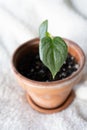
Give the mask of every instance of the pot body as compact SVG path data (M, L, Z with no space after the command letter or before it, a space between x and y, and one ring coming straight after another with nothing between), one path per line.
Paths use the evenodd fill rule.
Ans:
M12 60L12 67L15 75L20 85L28 94L31 98L38 106L48 109L50 109L58 107L65 102L69 95L72 90L73 86L75 86L81 78L81 76L85 61L85 57L83 52L81 48L75 43L69 40L65 39L64 39L68 46L68 49L69 53L75 57L79 65L79 67L77 71L72 74L72 75L62 80L49 82L42 82L31 80L25 77L18 72L17 66L20 58L27 53L33 51L34 53L38 51L39 39L37 38L32 40L31 40L25 43L18 48L16 50L13 55Z

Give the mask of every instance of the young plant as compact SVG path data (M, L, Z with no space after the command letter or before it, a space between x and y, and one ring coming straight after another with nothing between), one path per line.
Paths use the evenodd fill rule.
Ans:
M39 52L40 58L43 63L50 71L52 75L53 79L54 79L58 71L59 71L67 57L68 51L68 50L67 46L65 42L62 38L58 36L54 37L48 32L48 20L46 20L40 25L39 32L40 41L39 48Z

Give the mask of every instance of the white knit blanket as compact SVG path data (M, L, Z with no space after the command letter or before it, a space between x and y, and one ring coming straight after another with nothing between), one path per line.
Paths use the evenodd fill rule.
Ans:
M84 74L81 81L75 88L76 97L73 103L66 109L61 112L49 115L46 115L39 113L31 108L26 99L25 94L25 93L17 83L11 70L11 57L13 52L16 48L17 47L24 42L30 39L38 36L38 28L40 24L43 20L48 19L49 23L49 32L51 32L53 36L54 35L58 35L72 40L76 42L81 46L85 53L87 58L87 19L81 16L76 12L75 11L70 2L70 0L0 0L0 130L87 130L87 61L84 70Z

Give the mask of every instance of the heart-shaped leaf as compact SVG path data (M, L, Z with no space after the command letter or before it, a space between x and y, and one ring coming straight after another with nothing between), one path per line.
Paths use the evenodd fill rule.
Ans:
M57 73L60 69L67 57L67 55L68 51L67 46L64 40L60 37L54 37L54 39L48 31L47 33L48 25L48 20L46 20L40 25L39 32L40 41L39 48L39 52L40 58L43 63L46 67L48 67L52 74L53 78L54 78Z
M40 58L41 60L46 67L48 67L52 74L53 78L54 78L57 73L60 69L67 57L68 49L67 51L67 46L65 42L62 38L58 37L50 38L52 37L47 36L43 38L40 40L39 50L40 56Z

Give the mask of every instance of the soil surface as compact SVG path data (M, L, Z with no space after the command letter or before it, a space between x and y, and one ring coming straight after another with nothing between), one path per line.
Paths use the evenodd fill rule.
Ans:
M45 66L43 64L40 60L38 52L37 54L33 54L31 53L29 54L28 54L20 59L20 60L17 67L19 72L26 77L33 80L40 81L44 82L45 81L47 82L52 81L60 80L68 77L69 76L78 69L79 66L76 61L74 57L69 54L68 55L66 60L60 70L55 77L55 79L53 80L52 77L52 76L48 68Z

